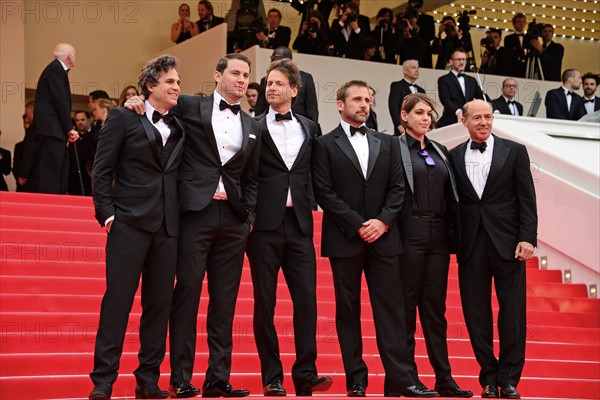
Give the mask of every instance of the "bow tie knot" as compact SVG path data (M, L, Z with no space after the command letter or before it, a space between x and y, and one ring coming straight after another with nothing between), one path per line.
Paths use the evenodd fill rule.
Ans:
M276 113L275 116L275 120L277 121L290 120L291 122L292 118L291 112L288 111L287 113L283 114Z
M510 104L514 105L515 103L515 101L513 100L507 100L507 103Z
M228 103L224 100L221 100L219 104L219 109L222 111L228 108L235 114L237 115L239 112L241 108L239 104L234 104L232 105Z
M566 96L572 96L573 92L571 91L567 91L566 94Z
M173 115L163 114L155 110L152 116L152 120L154 124L158 123L161 119L165 122L164 123L168 125L173 119Z
M463 73L458 73L457 76L457 78L463 77L466 75Z
M367 127L364 125L363 125L359 127L350 126L350 130L351 136L353 136L358 132L364 135L367 133Z
M474 150L476 149L480 151L482 153L486 150L487 146L487 143L485 142L478 143L478 142L471 141L470 148L470 149Z
M595 101L595 99L583 99L583 102L584 104L589 103L594 103Z

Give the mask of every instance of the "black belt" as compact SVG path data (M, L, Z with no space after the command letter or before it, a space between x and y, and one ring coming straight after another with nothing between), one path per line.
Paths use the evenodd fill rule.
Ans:
M411 218L424 219L444 219L445 217L443 214L427 212L412 212L410 216Z

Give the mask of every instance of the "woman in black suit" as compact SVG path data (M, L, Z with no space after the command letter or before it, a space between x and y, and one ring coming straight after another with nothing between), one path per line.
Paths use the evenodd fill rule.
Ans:
M426 134L434 126L437 115L433 100L424 94L418 93L406 96L402 104L400 118L406 133L398 139L402 160L404 164L405 197L401 214L398 221L404 251L400 257L403 289L405 297L405 310L408 339L408 348L416 373L417 367L414 361L416 321L416 310L418 309L430 362L436 374L435 389L442 397L471 397L474 393L460 388L452 378L446 339L447 322L445 317L449 262L454 240L453 230L458 201L454 177L447 159L448 151L444 146L427 138ZM413 380L424 387L418 379L418 373Z

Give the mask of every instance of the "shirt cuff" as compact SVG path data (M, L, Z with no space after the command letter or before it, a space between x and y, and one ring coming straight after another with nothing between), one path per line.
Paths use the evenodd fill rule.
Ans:
M113 214L112 216L106 219L104 225L105 226L107 226L109 222L110 222L114 221L115 217Z

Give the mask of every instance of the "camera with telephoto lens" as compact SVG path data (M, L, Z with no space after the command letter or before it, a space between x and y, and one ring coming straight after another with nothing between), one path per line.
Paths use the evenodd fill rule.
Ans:
M494 50L495 50L493 37L487 36L483 38L482 38L480 42L480 44L483 48L484 46L488 52L489 53L490 53Z
M317 23L313 21L309 21L308 24L308 32L313 33L314 33L318 32L319 28L318 24Z
M530 38L537 38L541 36L541 33L544 28L545 25L542 23L537 23L535 18L528 26L527 31L527 36Z
M357 18L356 14L352 13L347 13L346 23L350 24L351 23L357 20Z

